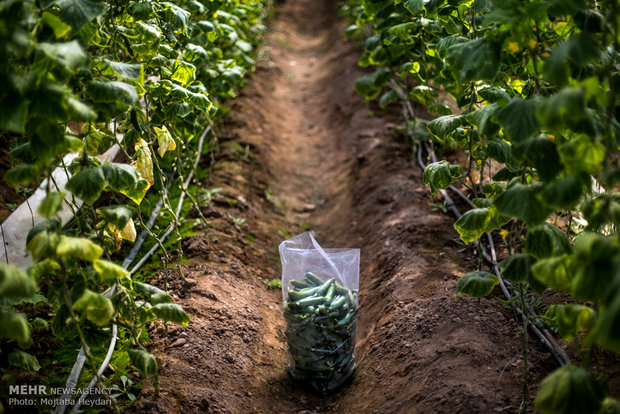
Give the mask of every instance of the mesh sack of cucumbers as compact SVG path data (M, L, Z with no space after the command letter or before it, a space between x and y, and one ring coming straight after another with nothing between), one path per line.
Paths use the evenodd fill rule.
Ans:
M279 248L282 265L282 288L284 308L283 312L286 324L285 336L287 340L290 359L289 373L296 382L320 395L327 395L348 384L356 373L355 348L357 322L360 249L322 248L310 232L305 232L281 243Z

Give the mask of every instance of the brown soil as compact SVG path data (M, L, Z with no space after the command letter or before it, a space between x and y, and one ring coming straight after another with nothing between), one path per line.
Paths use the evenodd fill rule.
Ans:
M454 297L457 277L476 267L477 258L460 243L452 227L453 219L431 209L434 202L421 180L421 171L411 161L411 149L397 130L398 117L368 105L352 91L354 82L365 73L357 67L358 49L342 40L342 27L335 4L328 0L297 0L285 3L272 23L256 73L234 105L220 141L221 147L212 177L203 184L209 188L221 188L223 196L202 211L213 224L203 234L186 239L183 250L192 260L184 266L185 282L171 274L173 294L192 318L188 327L165 330L160 324L152 328L152 349L160 358L160 395L156 397L151 386L145 386L134 409L139 412L278 413L467 413L516 412L522 401L521 352L518 325L512 314L495 301ZM261 280L280 278L277 245L283 240L308 228L317 231L320 244L330 247L362 247L357 357L358 371L352 385L331 396L319 398L300 390L286 374L287 360L280 291L266 288ZM533 384L555 367L552 357L532 342L529 359ZM231 225L232 217L246 219L246 225Z

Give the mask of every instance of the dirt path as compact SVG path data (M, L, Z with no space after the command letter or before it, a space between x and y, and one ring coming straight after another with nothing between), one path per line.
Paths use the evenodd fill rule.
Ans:
M450 218L431 209L433 201L420 181L421 171L411 163L411 151L397 130L398 118L367 105L353 91L353 83L364 73L356 65L359 49L343 41L337 7L329 0L297 0L285 3L272 23L256 75L234 103L212 177L203 184L208 188L220 187L225 198L216 198L203 212L213 225L185 242L185 254L192 259L185 267L186 282L174 281L171 290L192 317L188 329L174 328L166 333L161 325L152 329L153 351L160 356L161 395L156 397L149 385L142 391L135 410L142 412L284 413L459 413L515 412L521 402L520 351L517 326L507 311L492 301L454 300L456 278L474 267L476 259L458 243ZM266 289L261 279L279 278L278 242L309 227L317 232L323 246L362 248L362 260L357 354L359 371L351 387L321 400L296 388L285 372L288 363L283 332L280 291ZM550 358L534 346L530 361L534 377L539 377L554 366ZM245 219L246 224L237 224L231 232L232 217Z

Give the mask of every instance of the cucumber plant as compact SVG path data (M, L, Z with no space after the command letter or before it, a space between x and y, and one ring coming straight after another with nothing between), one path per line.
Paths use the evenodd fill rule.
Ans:
M32 342L30 332L38 324L48 322L56 339L77 338L84 349L92 369L96 373L91 351L109 331L107 327L112 321L126 331L132 346L128 353L132 364L144 377L157 376L157 361L144 347L147 325L156 319L187 325L189 317L164 290L131 279L126 269L115 263L120 250L136 240L136 227L145 228L142 217L149 212L148 195L151 188L163 196L165 213L179 236L179 222L164 191L173 172L186 192L185 178L194 167L198 137L220 112L220 100L235 97L246 73L255 67L251 55L265 27L260 24L266 1L217 0L211 1L179 0L168 1L98 0L10 0L0 3L0 77L6 81L0 95L0 133L10 139L12 167L3 179L14 186L34 186L46 178L46 196L38 210L44 218L28 233L27 248L35 263L29 270L0 264L0 337L5 338L1 347L10 349L9 362L35 372L39 364L34 356L25 351ZM21 303L45 302L52 309L50 321L29 320L27 315L18 311ZM118 143L127 163L102 162L96 157ZM63 167L71 178L62 192L50 174L55 167ZM62 227L57 213L65 203L74 210L75 218L68 227ZM70 152L80 153L70 165L64 165L63 156ZM216 143L210 143L205 151L212 151Z
M440 161L427 165L423 180L435 192L459 181L468 188L474 205L454 225L465 243L473 243L486 233L506 227L522 230L508 240L511 254L501 265L503 277L519 288L541 292L549 286L572 295L576 303L556 305L547 312L546 319L557 324L560 335L568 340L585 331L584 342L592 353L598 346L620 353L620 247L617 185L620 181L617 150L620 127L618 120L620 14L617 1L555 0L395 0L351 0L343 7L351 22L346 34L367 33L360 65L377 67L375 71L359 80L354 88L368 99L377 99L383 107L400 100L425 108L435 119L409 119L408 129L416 140L461 147L467 159L463 166ZM559 368L542 382L535 401L537 410L549 413L572 412L597 412L619 407L588 369L591 360L587 356L580 367L570 365ZM479 297L489 295L499 280L488 272L478 271L464 275L457 285L458 293ZM459 111L446 104L446 97L454 101ZM576 219L585 224L585 228L575 228Z

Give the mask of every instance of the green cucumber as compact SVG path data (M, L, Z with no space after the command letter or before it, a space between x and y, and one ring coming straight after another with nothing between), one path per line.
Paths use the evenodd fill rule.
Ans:
M349 312L344 318L337 323L337 325L341 327L344 326L348 325L352 320L354 315L355 315L355 312Z
M319 286L321 285L325 282L317 276L311 272L306 272L305 274L305 278L310 285L315 286Z
M294 305L300 307L304 307L321 304L325 302L325 298L321 296L310 296L293 302Z
M290 283L294 288L299 289L307 288L308 286L309 285L305 282L301 280L291 280Z
M304 292L302 289L301 291L297 290L287 290L288 296L291 300L295 301L306 298L307 297L312 296L313 292Z
M346 303L346 297L344 296L339 295L334 298L329 307L329 310L332 311L339 309L343 305Z
M352 291L348 289L347 294L347 299L351 307L355 307L356 303L356 299Z
M331 302L333 298L335 291L335 283L332 283L329 287L325 295L326 302Z
M316 293L317 295L321 296L325 296L331 286L335 283L335 279L329 279L329 280L322 284L318 289Z

